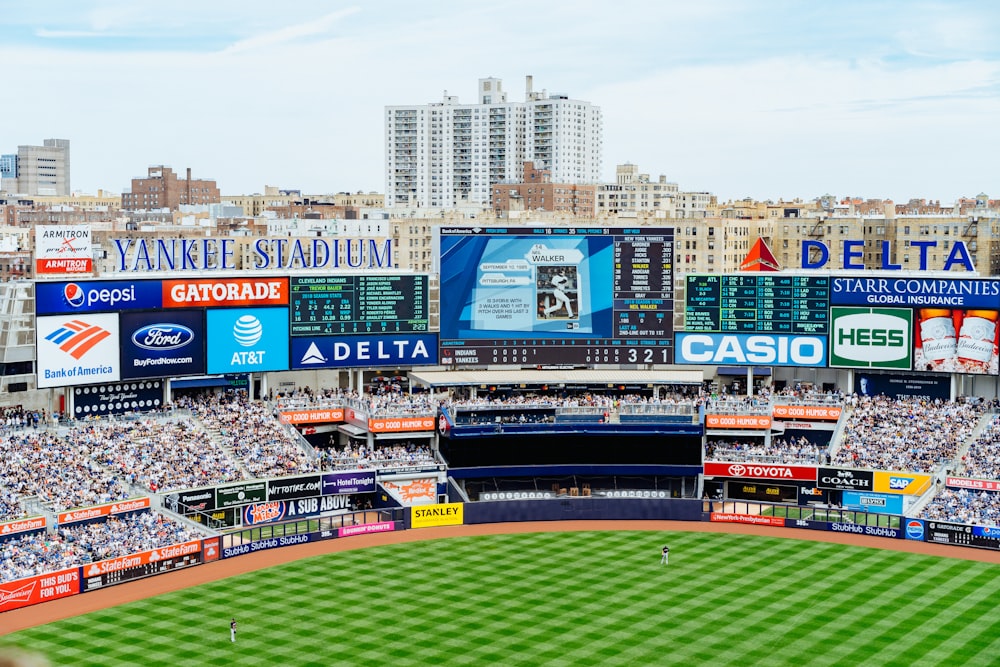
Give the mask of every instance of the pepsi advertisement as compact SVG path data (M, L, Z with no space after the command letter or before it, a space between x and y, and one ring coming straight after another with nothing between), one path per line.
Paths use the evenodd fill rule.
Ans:
M291 369L367 367L393 367L419 365L433 365L438 363L438 340L436 334L382 334L374 335L326 337L322 336L291 338Z
M289 355L288 350L289 326L288 309L283 307L266 308L207 309L207 329L209 333L207 342L208 374L236 373L244 373L288 370Z
M111 312L158 309L162 307L162 289L160 280L145 280L123 281L112 281L36 282L36 315L78 313Z
M149 313L122 313L120 317L122 378L174 377L188 375L198 375L206 373L204 311L198 310L170 310Z

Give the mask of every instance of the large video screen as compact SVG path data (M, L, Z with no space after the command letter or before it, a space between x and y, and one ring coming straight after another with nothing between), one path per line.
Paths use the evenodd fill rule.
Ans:
M428 332L428 279L426 275L367 275L345 274L337 275L289 277L290 332L291 336L309 336Z
M561 228L549 227L459 228L442 227L440 234L440 273L441 364L449 365L488 365L492 364L543 365L643 364L673 363L673 228Z

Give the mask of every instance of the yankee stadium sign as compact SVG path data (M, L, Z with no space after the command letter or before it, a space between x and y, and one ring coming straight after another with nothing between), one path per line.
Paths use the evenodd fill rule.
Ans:
M165 239L129 238L110 239L115 259L115 272L128 273L162 271L229 271L233 270L346 269L392 268L392 239L302 238L287 238L261 238L253 241L246 262L242 258L242 244L238 247L236 238Z

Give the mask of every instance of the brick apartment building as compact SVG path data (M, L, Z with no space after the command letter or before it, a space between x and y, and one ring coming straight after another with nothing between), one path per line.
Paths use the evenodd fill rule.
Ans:
M498 184L493 187L493 209L498 216L507 211L543 211L566 212L576 215L593 216L596 211L596 185L551 183L549 170L537 169L532 161L524 161L523 166L523 177L521 183L506 183Z
M149 168L147 178L133 178L131 182L131 190L122 194L122 210L178 209L182 205L205 205L222 202L220 192L215 180L192 179L190 167L186 171L186 178L182 179L175 174L172 169L161 165Z

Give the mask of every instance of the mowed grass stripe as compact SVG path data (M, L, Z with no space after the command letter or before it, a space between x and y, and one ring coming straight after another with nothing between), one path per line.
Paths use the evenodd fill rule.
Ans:
M716 665L889 664L905 657L909 664L979 664L996 653L1000 622L990 602L1000 591L1000 567L838 545L740 535L642 531L526 534L441 540L389 546L312 558L10 635L0 642L39 648L57 665L337 665L341 664L446 665ZM228 619L233 614L240 620L238 644L228 642ZM659 546L671 545L671 565L659 566Z

